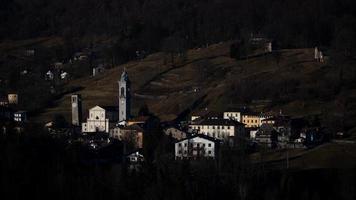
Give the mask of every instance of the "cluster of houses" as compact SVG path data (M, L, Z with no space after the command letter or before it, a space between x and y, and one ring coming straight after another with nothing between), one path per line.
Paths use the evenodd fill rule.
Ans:
M22 125L27 122L27 112L22 110L18 110L18 94L14 93L12 93L7 95L7 97L1 97L0 100L0 121L5 122L15 122L17 126L16 127L17 131L22 130L21 124ZM5 125L2 129L3 133L6 133L6 128Z
M302 131L303 124L301 119L294 118L278 113L254 113L245 108L243 109L231 109L223 113L209 111L208 109L193 113L188 123L184 126L177 124L164 125L163 129L166 136L172 138L174 142L174 157L177 159L217 158L220 145L225 145L234 146L239 145L239 141L247 142L250 144L272 149L279 148L305 148L305 141L317 136L310 136L312 131ZM147 130L147 124L150 116L140 116L135 118L131 118L130 107L131 107L130 82L127 72L124 70L118 83L119 87L119 106L107 106L97 105L89 109L87 117L85 121L82 120L82 101L80 93L71 95L72 115L72 125L79 128L82 135L90 135L94 133L103 133L107 136L107 140L101 140L109 143L112 140L119 140L126 144L127 148L131 150L126 151L129 160L140 162L144 160L141 151L144 145L143 138ZM90 145L94 148L99 148L94 140Z
M317 138L321 135L319 128L306 128L304 119L287 116L281 113L254 113L245 109L237 110L230 110L222 113L210 112L206 109L197 113L193 113L187 129L183 130L182 128L174 127L169 127L165 129L165 134L170 136L176 139L175 150L175 159L196 159L197 157L214 158L216 157L220 145L227 145L232 146L239 145L239 141L245 141L252 145L269 149L284 148L305 148L306 142L317 142Z

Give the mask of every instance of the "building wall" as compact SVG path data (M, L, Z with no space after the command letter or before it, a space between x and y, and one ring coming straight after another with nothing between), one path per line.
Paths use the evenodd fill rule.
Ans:
M241 122L241 113L239 112L224 112L223 117L225 119L231 119L236 121Z
M8 100L9 104L18 104L18 95L16 94L8 94Z
M135 148L143 148L143 133L144 132L133 129L129 129L116 127L110 130L110 137L123 141L128 142L133 144Z
M221 139L228 139L226 138L231 137L235 136L236 131L236 127L235 126L221 125L190 125L190 128L194 130L196 130L201 134L207 135L214 138Z
M187 134L185 132L173 127L169 128L168 128L164 130L164 131L167 136L171 136L176 139L179 140L185 139L187 136Z
M18 112L14 113L14 121L19 122L25 122L27 119L27 114L24 112Z
M211 158L215 158L216 155L215 142L209 140L204 138L197 137L189 139L185 140L184 140L175 144L175 157L180 159L185 158L193 158L200 157Z
M246 124L247 129L248 128L255 127L260 127L261 125L261 118L259 116L255 115L242 115L242 123Z
M103 109L97 106L89 110L89 117L87 120L87 122L82 124L82 132L104 132L109 133L109 119L106 118L106 111Z

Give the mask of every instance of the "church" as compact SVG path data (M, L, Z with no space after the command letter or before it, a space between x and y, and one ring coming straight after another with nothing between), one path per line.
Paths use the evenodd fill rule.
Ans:
M87 133L102 132L109 133L111 129L115 127L119 123L125 123L130 117L131 100L130 89L130 81L126 70L124 70L118 83L119 87L119 108L112 106L100 106L98 105L90 109L89 110L89 114L86 123L82 123L82 133ZM73 111L73 105L72 108Z

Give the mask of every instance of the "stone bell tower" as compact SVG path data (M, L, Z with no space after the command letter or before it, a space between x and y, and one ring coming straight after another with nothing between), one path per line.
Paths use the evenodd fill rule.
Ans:
M81 95L79 94L74 94L71 96L72 114L72 125L77 126L81 126L82 116L82 102Z
M124 121L126 121L130 116L131 101L130 90L130 81L127 73L126 70L124 70L119 81L118 80L119 90L119 122Z

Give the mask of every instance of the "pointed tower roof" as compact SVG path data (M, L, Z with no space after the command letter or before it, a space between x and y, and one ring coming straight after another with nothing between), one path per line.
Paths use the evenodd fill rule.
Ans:
M124 70L121 76L120 82L121 81L129 81L128 73L126 72L126 68L124 68Z

